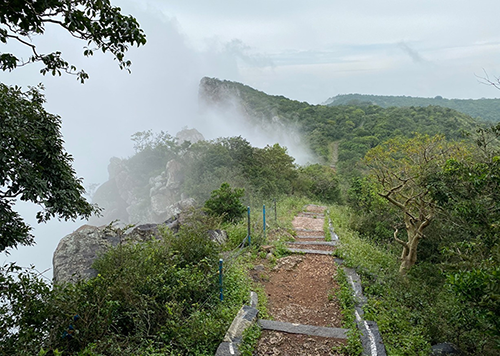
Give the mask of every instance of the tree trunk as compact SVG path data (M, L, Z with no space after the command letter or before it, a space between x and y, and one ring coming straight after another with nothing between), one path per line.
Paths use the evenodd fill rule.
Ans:
M421 234L419 233L419 229L414 226L410 225L411 226L406 226L407 231L408 239L406 246L404 246L403 251L401 257L401 264L399 270L400 274L406 274L417 261L417 248L420 238Z

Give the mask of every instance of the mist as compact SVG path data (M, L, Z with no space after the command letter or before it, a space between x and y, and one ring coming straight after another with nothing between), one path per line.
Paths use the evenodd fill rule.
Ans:
M311 161L310 154L301 147L300 128L281 130L279 122L271 129L252 127L238 114L216 111L201 113L198 107L198 87L201 77L211 77L240 82L272 95L283 95L288 98L318 104L337 94L356 93L455 98L498 97L498 91L478 83L475 74L486 72L492 76L500 74L500 23L495 17L500 3L483 0L474 3L430 2L413 6L386 1L374 3L363 0L342 4L324 0L314 4L290 1L286 3L258 1L246 4L196 1L181 3L152 0L114 0L113 4L120 6L125 14L134 14L147 36L148 42L144 47L130 49L128 57L133 63L131 76L120 70L109 54L96 53L91 59L82 56L82 43L61 30L48 28L46 34L33 39L41 50L61 50L66 60L89 73L90 78L83 86L69 74L60 77L40 76L38 64L0 73L0 79L4 84L26 86L45 83L46 111L62 116L65 148L74 158L73 167L86 186L102 183L108 179L107 166L111 157L130 157L134 152L130 136L139 130L167 131L173 135L185 126L195 128L208 139L226 136L242 136L259 148L279 141L300 164ZM19 204L18 209L34 230L36 246L10 250L11 255L0 254L0 262L16 261L21 265L35 264L40 271L50 268L52 256L59 240L86 222L62 223L56 220L37 226L34 216L37 207ZM14 52L26 57L30 53L13 44L8 44Z
M62 132L65 142L65 148L74 158L73 166L78 176L83 178L85 187L104 183L108 178L107 166L111 157L127 158L134 153L131 135L139 131L166 131L174 135L184 127L196 128L208 139L227 136L242 136L254 145L260 147L277 142L289 148L289 154L294 155L298 162L307 162L309 155L297 149L300 138L296 132L280 132L272 135L261 128L251 127L241 116L235 120L233 114L220 112L201 112L198 107L198 86L203 75L239 81L238 63L242 54L234 50L234 44L226 46L217 41L213 41L201 51L190 47L187 40L180 30L176 19L164 17L160 12L155 15L145 9L133 8L132 12L146 32L148 43L143 47L130 49L129 57L132 61L132 75L120 70L110 56L97 53L93 58L82 58L80 44L63 32L48 33L53 37L57 37L64 55L90 74L90 79L82 86L73 76L65 75L59 77L41 76L36 65L20 68L10 73L2 73L2 82L12 85L33 86L43 81L47 101L45 109L62 117ZM87 222L82 220L74 222L63 222L56 219L40 225L36 223L35 214L40 208L29 203L18 203L15 208L32 227L36 246L20 246L0 255L0 263L15 262L22 266L35 265L40 272L47 271L44 276L51 278L52 255L60 239ZM42 47L49 44L49 36L37 39Z

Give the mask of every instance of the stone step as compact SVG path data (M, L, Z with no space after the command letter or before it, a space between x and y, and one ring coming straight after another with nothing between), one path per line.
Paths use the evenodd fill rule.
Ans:
M316 250L308 249L288 248L288 252L289 251L293 253L301 253L312 254L329 255L333 255L333 252L335 251Z
M324 218L324 214L322 213L305 212L301 212L297 215L299 216L306 217L312 216L310 217L315 217L319 219L322 218L320 219Z
M295 241L293 242L287 242L287 244L296 245L316 245L331 246L335 246L337 245L337 241Z
M322 327L320 326L304 325L286 322L282 322L269 320L259 319L257 322L262 329L269 330L277 331L295 334L302 334L306 335L323 337L341 339L347 339L347 333L348 329L340 328Z
M307 229L296 229L298 228L294 229L295 231L300 232L323 232L323 230L319 230Z
M324 235L318 236L311 236L297 235L297 238L302 239L325 239L325 236Z
M297 235L298 238L305 239L313 239L315 238L320 239L324 239L325 237L325 235L310 236L306 235ZM303 232L320 232L320 231L308 230L310 231L300 231Z

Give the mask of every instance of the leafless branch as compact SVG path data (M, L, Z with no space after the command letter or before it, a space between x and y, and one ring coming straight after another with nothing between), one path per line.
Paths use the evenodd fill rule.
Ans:
M402 245L404 248L408 248L408 243L399 239L397 236L398 230L398 228L395 228L394 235L394 237L395 241Z

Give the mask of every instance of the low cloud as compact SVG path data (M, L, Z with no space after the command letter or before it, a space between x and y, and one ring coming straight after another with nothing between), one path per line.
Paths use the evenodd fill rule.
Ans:
M411 58L414 63L422 64L427 62L427 60L422 57L418 51L410 47L407 43L403 42L399 42L401 43L398 43L398 47Z

